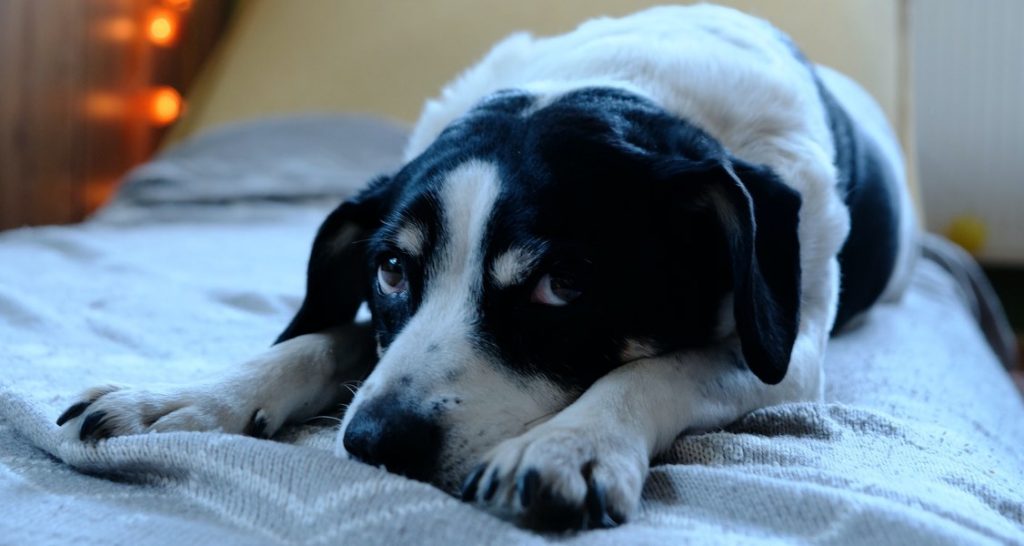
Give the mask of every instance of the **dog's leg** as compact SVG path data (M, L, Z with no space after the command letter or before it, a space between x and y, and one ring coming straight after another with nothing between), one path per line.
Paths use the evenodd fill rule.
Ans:
M87 390L79 401L67 409L57 421L68 436L84 441L131 434L171 431L219 431L265 437L273 435L285 423L303 421L340 402L349 393L343 382L366 377L376 360L371 330L367 325L353 324L293 338L275 345L261 355L219 379L204 383L144 389L116 386L103 386Z
M680 433L712 429L726 425L751 410L790 400L817 399L817 385L799 384L814 374L797 373L775 386L765 385L746 369L738 344L734 342L713 349L638 360L627 364L598 380L576 401L549 420L521 435L496 445L465 481L463 496L499 514L515 518L532 527L562 529L608 527L625 521L636 509L651 458L669 447ZM799 366L818 365L808 360Z

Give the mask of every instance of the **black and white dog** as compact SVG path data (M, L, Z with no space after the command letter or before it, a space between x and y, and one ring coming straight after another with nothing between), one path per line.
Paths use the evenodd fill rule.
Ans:
M331 212L316 236L309 264L307 292L300 310L269 351L221 381L164 390L99 387L88 392L57 421L81 441L150 431L213 430L269 436L282 426L337 407L346 392L343 382L365 378L344 415L336 452L439 486L497 513L536 527L577 528L616 525L635 512L650 460L682 433L718 428L759 407L822 398L822 359L831 334L880 300L898 296L915 256L914 224L897 145L878 108L852 81L806 62L785 36L765 22L726 8L705 5L652 9L625 18L592 20L567 35L541 39L512 35L426 105L408 146L405 165ZM372 326L354 321L364 301L372 314Z

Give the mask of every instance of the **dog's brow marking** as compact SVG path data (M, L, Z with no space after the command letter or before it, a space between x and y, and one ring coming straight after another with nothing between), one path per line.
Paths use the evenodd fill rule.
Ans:
M484 273L484 235L501 187L497 166L474 159L446 173L437 201L443 226L427 267L428 271L421 305L389 347L374 373L381 377L399 377L391 374L407 373L413 365L420 376L434 374L434 380L442 381L444 371L455 365L482 361L482 357L474 348L474 325L478 318L478 305ZM433 342L443 349L429 354L423 350Z
M461 165L450 173L441 196L444 209L448 239L446 243L446 257L450 260L447 266L459 269L467 269L480 264L483 251L483 238L487 223L498 194L499 189L497 168L492 164L474 160Z
M392 241L402 250L411 256L417 257L421 255L426 241L426 235L422 225L417 222L409 222L402 226L395 234Z
M450 327L466 326L473 322L476 312L474 300L480 293L483 273L484 238L488 221L499 193L499 178L497 166L476 159L461 165L448 174L439 196L445 225L443 240L440 244L442 251L438 253L430 267L432 280L426 290L423 306L418 314L429 318L435 325L446 324Z
M491 273L492 281L500 288L508 287L521 282L534 267L542 252L543 246L521 246L512 248L495 258L491 266Z

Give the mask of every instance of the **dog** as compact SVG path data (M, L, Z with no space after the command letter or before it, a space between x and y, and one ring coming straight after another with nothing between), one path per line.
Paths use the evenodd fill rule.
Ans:
M651 9L621 19L595 19L564 35L542 39L519 33L504 40L427 104L409 139L404 165L336 208L322 224L313 242L304 302L270 350L214 382L153 390L106 386L89 390L57 420L69 436L82 441L154 431L213 430L270 437L287 423L301 422L347 401L346 382L365 378L343 416L336 453L435 485L502 516L539 529L584 529L619 525L635 514L651 459L682 434L722 428L752 410L776 404L822 400L824 352L831 334L854 323L877 302L899 298L916 255L915 228L899 148L878 107L854 83L835 72L809 63L787 37L768 23L728 8L700 5ZM364 304L373 320L355 320Z

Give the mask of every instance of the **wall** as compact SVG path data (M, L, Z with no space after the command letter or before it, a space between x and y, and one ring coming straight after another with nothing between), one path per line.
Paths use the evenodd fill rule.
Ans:
M527 30L541 36L568 31L586 19L601 16L620 16L666 1L660 0L521 0L510 2L482 2L475 0L385 0L363 1L309 0L293 3L276 0L242 0L227 36L190 95L191 109L169 135L169 144L220 124L270 115L330 111L371 113L409 122L416 118L424 100L439 93L440 87L488 51L491 45L511 32ZM890 118L904 144L912 190L916 195L914 154L906 40L906 0L718 0L767 19L789 33L812 60L829 65L853 77L874 95Z
M191 96L194 109L174 131L171 138L181 138L211 125L266 115L302 111L355 111L382 115L409 122L415 119L425 99L436 95L441 86L488 51L491 45L513 31L527 30L541 36L570 30L586 19L603 15L620 16L666 1L652 0L522 0L511 2L480 2L476 0L372 1L304 0L299 4L272 0L243 0L223 46ZM871 91L903 134L902 92L905 87L903 49L903 1L896 0L718 0L770 20L791 34L812 59L832 66L856 78Z
M928 228L946 233L957 219L981 221L985 237L977 243L979 257L985 262L1024 265L1024 38L1020 35L1024 20L1024 0L914 0L911 4L911 33L915 58L914 69L920 175L925 208L928 212Z
M87 84L87 76L81 68L81 44L86 41L85 28L78 22L85 16L87 5L73 1L35 2L31 0L0 1L0 227L11 227L33 219L41 223L60 222L83 215L84 209L84 189L82 181L87 169L83 148L78 145L88 137L83 125L71 122L78 116L79 106L75 100Z

